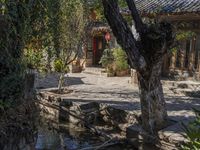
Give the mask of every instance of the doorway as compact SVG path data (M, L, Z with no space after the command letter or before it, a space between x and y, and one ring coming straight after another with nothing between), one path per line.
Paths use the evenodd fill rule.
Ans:
M100 66L100 62L99 64L101 58L103 54L103 52L106 46L106 42L104 36L97 36L93 38L93 65L96 66Z

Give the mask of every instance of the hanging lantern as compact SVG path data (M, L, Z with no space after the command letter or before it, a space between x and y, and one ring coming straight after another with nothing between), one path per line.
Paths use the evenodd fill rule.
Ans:
M105 36L106 41L109 42L111 40L111 36L109 32L107 32Z

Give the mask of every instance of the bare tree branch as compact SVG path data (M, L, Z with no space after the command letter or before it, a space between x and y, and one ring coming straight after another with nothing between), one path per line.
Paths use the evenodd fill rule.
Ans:
M66 66L73 62L77 57L78 55L78 51L73 58L71 60L66 63Z
M144 58L141 54L136 44L136 41L132 33L130 28L125 20L122 16L119 10L118 4L117 4L116 0L102 0L102 1L104 8L104 13L107 20L112 29L113 33L117 39L118 42L124 50L125 50L129 60L131 67L137 68L136 69L139 71L144 71L146 68L146 62Z
M145 25L144 25L140 16L135 5L134 0L126 0L128 6L130 11L131 11L131 14L133 19L135 23L136 30L140 35L141 36L145 29Z
M140 35L141 41L136 41L130 28L120 12L118 7L117 0L102 0L104 8L104 13L107 20L110 26L117 41L126 52L131 66L135 68L137 72L137 76L139 85L139 89L140 93L142 126L145 130L151 134L155 134L156 136L158 130L162 129L166 123L167 118L167 114L166 105L164 98L162 85L160 79L163 57L164 53L170 45L171 41L172 30L170 24L164 23L159 23L148 26L144 25L140 17L133 0L126 0L127 3L134 21L135 21L136 30Z

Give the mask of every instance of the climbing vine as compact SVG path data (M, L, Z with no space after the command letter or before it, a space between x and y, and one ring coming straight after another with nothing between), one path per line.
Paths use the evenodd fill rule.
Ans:
M1 35L0 40L0 66L1 70L0 73L0 77L2 81L0 85L0 98L1 104L5 104L2 106L9 106L15 104L19 102L21 98L23 93L25 66L23 60L23 49L25 44L28 39L29 33L29 25L30 21L29 14L29 4L25 1L22 0L18 1L8 0L4 0L0 2L1 6L0 19L0 27L1 25L0 32Z
M82 37L85 24L83 20L87 15L83 13L86 9L86 0L80 0L67 1L61 0L36 0L32 1L22 0L0 0L0 32L2 36L0 38L0 65L1 69L0 74L2 81L0 85L0 99L1 103L8 102L13 104L23 97L24 81L25 74L27 69L36 69L39 71L46 71L44 72L52 71L53 66L52 65L53 61L59 58L65 61L66 59L71 57L72 51L79 49L81 44L80 41ZM65 58L61 58L61 52L64 51L62 54L65 54Z
M48 43L51 36L47 27L48 22L47 13L47 5L46 1L42 0L29 1L23 0L17 0L19 1L11 0L1 0L0 3L0 57L0 69L1 67L0 76L1 80L0 87L0 103L4 106L13 106L18 103L20 103L23 98L24 84L25 74L28 67L36 67L40 65L36 64L40 61L38 57L40 53L40 50L50 43ZM7 105L3 105L4 102Z

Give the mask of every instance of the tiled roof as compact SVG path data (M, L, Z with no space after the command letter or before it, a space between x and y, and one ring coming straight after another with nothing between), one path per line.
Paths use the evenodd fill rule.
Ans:
M93 35L99 32L109 32L111 30L107 23L97 21L94 21L90 22L87 26L87 31L90 32L88 33Z
M140 13L150 14L153 13L185 13L200 12L200 0L135 0L135 2L136 6ZM123 9L122 12L127 13L129 13L129 10L125 9Z

